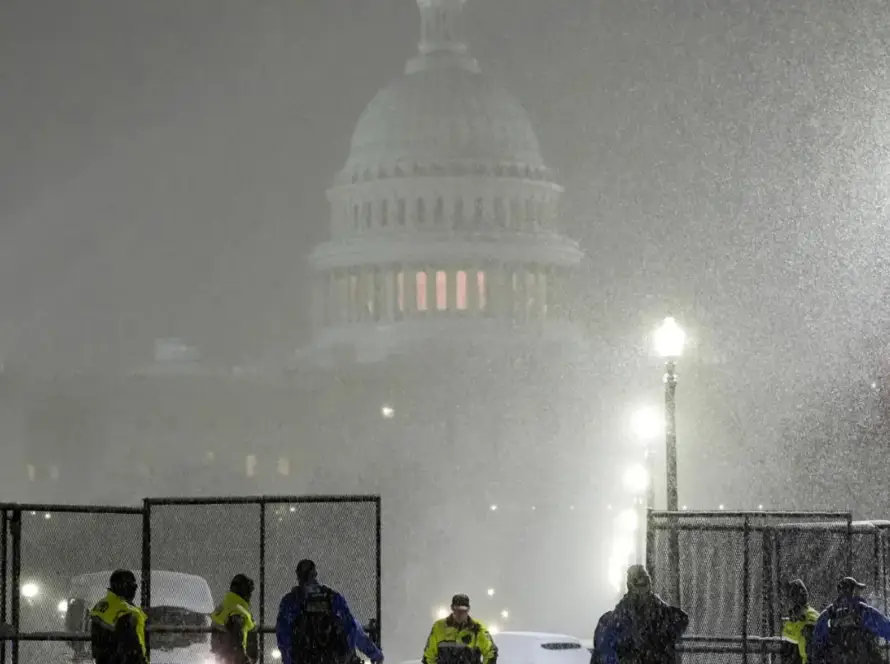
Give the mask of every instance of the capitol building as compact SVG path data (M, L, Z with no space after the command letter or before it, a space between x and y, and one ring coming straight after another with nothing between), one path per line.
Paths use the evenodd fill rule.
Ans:
M311 253L313 341L291 355L237 367L208 366L201 358L199 341L158 340L155 362L121 375L59 377L20 396L21 458L17 461L31 496L42 500L116 502L154 494L302 494L379 493L383 500L383 637L388 657L416 659L438 610L457 591L471 595L474 616L500 627L558 631L588 638L600 613L615 597L604 573L614 467L602 448L601 380L596 342L577 324L570 285L585 255L560 229L561 187L543 159L534 129L521 103L485 74L461 36L465 0L418 0L422 25L418 49L399 76L373 98L358 119L346 161L329 188L330 238ZM75 436L93 456L72 470L54 467L55 450ZM81 431L63 425L66 409L90 409L96 424ZM60 472L81 476L82 496L52 493ZM101 479L126 467L126 492ZM42 394L38 408L30 396Z

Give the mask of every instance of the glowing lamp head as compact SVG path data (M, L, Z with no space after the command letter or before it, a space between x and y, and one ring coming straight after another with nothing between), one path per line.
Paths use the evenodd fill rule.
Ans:
M450 614L449 608L443 606L438 608L435 612L436 619L443 619L447 618Z
M395 412L393 407L389 405L383 405L381 408L381 414L384 419L393 419Z
M493 588L488 588L487 591L487 595L490 597L494 596L495 592L495 589Z
M642 493L648 486L650 478L648 472L645 467L639 464L634 464L626 469L623 475L622 480L624 487L632 493L637 494Z
M21 587L21 596L27 599L32 599L37 597L40 593L40 589L37 583L33 582L25 582Z
M501 618L505 620L509 618L509 611L505 609L501 611Z
M500 629L498 625L494 624L490 624L488 630L491 635L496 635L500 633Z
M665 426L663 414L660 410L652 407L643 407L634 411L631 416L630 423L631 432L638 441L645 442L652 440L664 435Z
M272 650L271 655L272 659L277 661L282 659L281 658L281 652L277 648Z
M656 353L661 357L667 359L674 359L679 358L682 354L685 343L686 335L675 319L672 317L667 317L655 332L654 338L654 342Z
M62 615L67 614L69 603L67 600L62 600L58 603L57 608L58 612Z

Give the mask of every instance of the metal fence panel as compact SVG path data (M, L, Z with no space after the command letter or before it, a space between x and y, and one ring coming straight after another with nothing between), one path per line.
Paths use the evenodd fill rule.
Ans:
M260 664L273 656L274 638L265 638L272 630L280 597L295 584L295 566L303 556L316 560L321 579L346 595L357 619L366 623L380 618L380 497L357 496L201 499L148 499L142 508L0 505L0 619L14 635L0 634L0 664L42 664L47 661L89 661L89 609L105 594L111 571L120 568L133 570L142 585L142 605L149 615L149 646L154 663L182 660L201 662L210 659L208 616L237 573L245 573L257 582L254 598L262 645Z
M4 506L6 537L4 587L6 598L6 624L23 636L5 645L5 663L27 662L66 661L89 654L83 639L88 628L86 612L107 590L108 574L118 567L137 569L140 559L142 535L140 510L114 507L72 506ZM95 574L103 580L92 587L84 582L85 575Z
M721 512L651 512L648 519L647 560L656 590L664 599L683 608L690 616L689 635L740 638L744 648L748 637L769 637L778 633L786 605L785 584L795 578L802 578L810 589L812 604L820 609L835 598L834 588L840 576L852 572L868 582L884 579L877 530L873 525L854 526L851 515L835 513L733 513ZM675 581L671 550L671 529L676 529L679 552L679 586ZM707 658L715 655L711 650L694 655ZM738 656L744 658L750 654L741 650Z
M378 504L376 500L345 500L334 502L325 501L299 502L278 501L266 503L266 584L265 613L268 622L274 621L280 600L296 584L295 569L298 561L304 557L316 561L320 580L345 596L357 620L362 624L378 619L380 586L378 573L379 549L377 526Z

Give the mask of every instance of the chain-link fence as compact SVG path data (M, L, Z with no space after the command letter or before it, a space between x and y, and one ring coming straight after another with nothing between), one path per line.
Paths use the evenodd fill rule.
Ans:
M279 601L296 583L295 566L302 557L316 561L321 579L346 597L356 618L372 630L372 637L379 641L381 597L381 538L380 499L375 496L314 496L201 499L147 499L143 508L1 505L3 538L0 542L0 664L90 661L89 609L106 594L110 573L117 568L132 569L141 581L141 603L149 618L147 640L152 664L175 664L182 661L202 663L211 659L209 616L235 574L244 573L256 581L253 604L259 628L260 664L279 657L272 637Z
M816 513L745 512L649 512L647 532L647 563L657 592L666 600L684 609L690 617L688 645L698 643L695 657L715 657L718 649L728 657L739 647L738 657L759 653L765 656L761 640L779 635L783 616L787 608L786 582L800 577L810 589L810 603L819 610L835 600L837 580L848 574L869 585L866 593L868 601L883 610L887 605L887 563L890 558L890 522L854 522L850 513ZM735 645L714 642L728 639ZM719 661L729 661L722 654Z
M79 660L89 657L85 603L98 601L107 586L108 573L94 596L76 598L79 575L86 570L112 570L120 566L138 569L141 555L142 529L142 510L134 508L43 505L0 505L4 535L2 548L3 610L0 620L17 638L3 642L2 664Z

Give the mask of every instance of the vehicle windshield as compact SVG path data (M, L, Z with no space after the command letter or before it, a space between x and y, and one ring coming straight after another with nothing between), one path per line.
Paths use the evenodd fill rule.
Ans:
M173 628L182 627L209 627L209 617L205 614L197 613L178 607L153 607L147 611L149 625L153 627ZM164 632L151 634L151 649L168 650L188 647L194 645L208 642L209 634L205 633L189 633Z

